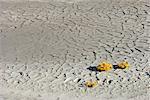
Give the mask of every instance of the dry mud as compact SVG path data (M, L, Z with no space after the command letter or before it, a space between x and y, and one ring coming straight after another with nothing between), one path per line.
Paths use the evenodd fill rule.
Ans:
M71 2L68 3L69 0L64 2L48 1L50 2L5 2L1 0L0 5L0 100L73 100L110 100L150 100L150 67L149 63L150 45L150 2L137 0L108 0ZM90 70L87 68L97 66L102 60L106 60L115 65L120 61L127 60L131 66L129 69L116 69L106 72L98 72ZM97 87L93 88L87 88L81 84L90 79L97 80L99 83Z

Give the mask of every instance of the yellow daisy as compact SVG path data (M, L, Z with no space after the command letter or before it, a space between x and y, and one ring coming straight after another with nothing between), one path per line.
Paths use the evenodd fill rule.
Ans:
M85 82L85 86L91 88L92 88L96 86L97 86L98 82L96 81L88 80L90 81Z
M130 65L129 64L127 61L123 61L119 63L118 62L117 66L122 69L129 68Z
M100 71L107 71L112 69L112 64L111 64L107 62L103 62L101 63L97 66L97 70Z

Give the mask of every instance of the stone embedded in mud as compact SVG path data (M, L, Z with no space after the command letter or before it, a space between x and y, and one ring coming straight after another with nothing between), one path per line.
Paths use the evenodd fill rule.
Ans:
M107 62L103 62L101 63L97 66L97 70L100 71L107 71L112 69L112 64L111 64Z

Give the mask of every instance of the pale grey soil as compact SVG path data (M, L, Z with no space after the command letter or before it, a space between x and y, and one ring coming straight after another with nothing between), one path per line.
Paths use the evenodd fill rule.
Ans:
M99 100L103 98L102 100L114 99L120 100L120 98L124 100L130 99L133 100L150 100L149 91L150 93L150 68L149 64L150 44L150 3L136 0L135 1L125 0L108 0L104 1L100 0L98 1L88 1L71 3L63 2L0 2L0 100L70 100L71 98L75 100L92 100ZM97 66L100 61L106 60L115 65L120 61L127 59L131 66L129 69L114 69L108 72L97 72L86 69L92 66ZM99 84L97 87L90 89L81 85L88 79L98 80Z

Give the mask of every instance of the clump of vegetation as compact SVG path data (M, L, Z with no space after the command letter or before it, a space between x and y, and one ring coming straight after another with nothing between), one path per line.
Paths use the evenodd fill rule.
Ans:
M123 69L129 68L130 65L129 64L127 61L123 61L119 63L116 65L111 65L113 64L106 62L108 61L106 61L99 63L99 64L96 68L96 70L101 72L102 71L108 71L114 69L112 68L116 66L116 68ZM92 88L97 86L98 85L98 81L96 81L88 80L90 81L86 81L84 85L87 87Z

